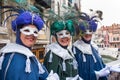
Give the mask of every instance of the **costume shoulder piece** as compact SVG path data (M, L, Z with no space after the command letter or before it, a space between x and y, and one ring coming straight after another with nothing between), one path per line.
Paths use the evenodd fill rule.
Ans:
M79 49L81 51L82 51L83 54L92 54L92 50L90 44L87 44L85 43L81 40L77 40L73 45Z
M31 68L30 65L31 65L30 57L34 56L34 54L29 49L23 46L22 45L16 44L15 43L11 43L6 45L7 45L0 50L0 54L1 56L0 56L0 71L2 69L2 63L3 63L5 57L4 56L5 54L7 54L7 53L14 53L15 52L19 53L19 54L22 54L26 56L26 67L25 67L25 72L27 72L30 73L31 72ZM42 68L42 65L39 63L39 61L36 59L38 64L39 72L40 74L43 74L46 71ZM36 57L35 58L36 58Z
M27 48L21 45L13 43L9 43L11 44L8 44L0 50L0 53L12 53L10 52L14 53L12 52L17 52L21 54L23 54L30 57L30 56L34 56L32 52Z
M53 43L47 46L47 51L51 50L52 52L65 60L68 59L73 58L68 52L68 50L63 48L59 45L57 43Z

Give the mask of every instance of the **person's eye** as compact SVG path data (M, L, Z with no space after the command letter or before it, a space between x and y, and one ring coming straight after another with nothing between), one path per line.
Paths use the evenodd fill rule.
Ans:
M57 35L62 36L64 34L59 34Z
M69 35L71 33L67 32L66 31L66 35Z
M38 32L36 31L33 32L36 34L38 34Z
M27 29L23 31L27 32L31 32Z
M92 30L89 30L89 32L92 32Z

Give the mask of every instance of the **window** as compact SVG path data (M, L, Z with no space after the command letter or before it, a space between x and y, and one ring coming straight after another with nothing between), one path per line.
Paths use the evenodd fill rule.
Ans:
M37 49L33 49L32 51L34 54L42 64L44 60L44 58L45 48L39 48Z
M117 38L113 37L113 41L116 41L116 39Z
M119 37L117 37L117 41L119 41Z

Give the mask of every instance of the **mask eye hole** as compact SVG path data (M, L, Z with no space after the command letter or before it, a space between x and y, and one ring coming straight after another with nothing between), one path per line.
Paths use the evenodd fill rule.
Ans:
M92 30L88 30L91 32L92 32Z
M71 33L67 32L66 31L66 35L69 35Z
M38 34L38 31L34 31L35 34Z
M27 30L23 30L26 32L30 32L30 30L26 29Z
M64 34L61 33L57 35L61 36Z

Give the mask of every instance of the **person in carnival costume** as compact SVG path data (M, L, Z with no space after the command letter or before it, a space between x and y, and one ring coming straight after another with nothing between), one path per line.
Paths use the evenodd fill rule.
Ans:
M47 46L47 50L44 60L44 64L48 71L50 72L52 70L59 75L60 79L61 80L83 80L78 76L77 63L75 59L74 55L69 47L71 39L71 37L74 33L74 26L72 20L58 20L56 21L55 21L51 24L50 29L51 35L55 37L56 41L57 42L54 42Z
M94 44L96 43L93 43L91 39L92 39L92 35L96 32L98 24L95 19L96 18L95 16L91 17L85 13L84 14L83 19L80 19L79 25L77 29L78 31L78 33L76 33L81 35L81 38L74 42L73 47L73 51L75 55L76 59L78 63L79 77L80 75L83 79L84 80L107 80L107 74L108 76L110 72L109 67L106 66L103 62L98 50L98 47Z
M41 30L44 24L44 22L39 15L36 14L28 11L24 11L23 13L19 14L19 15L16 19L12 21L12 30L16 32L16 43L12 43L8 44L0 50L0 80L59 80L59 78L57 74L52 72L49 74L45 67L39 62L35 56L31 51L32 46L34 45L37 39L38 31Z

